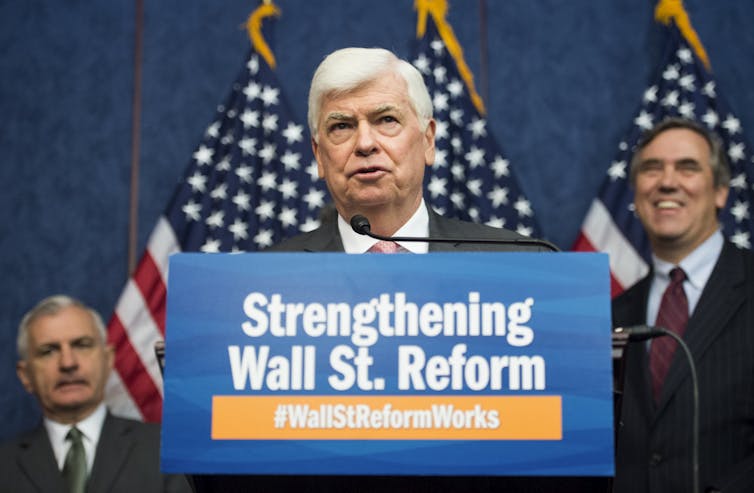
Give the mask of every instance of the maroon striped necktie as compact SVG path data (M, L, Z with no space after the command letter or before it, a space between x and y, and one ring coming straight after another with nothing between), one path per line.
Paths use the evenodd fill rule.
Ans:
M367 251L367 253L381 253L385 254L402 253L408 253L409 251L405 248L397 243L392 241L385 241L381 240L376 243L371 247Z
M662 297L655 325L672 331L682 337L689 318L688 301L683 288L683 283L686 278L685 272L679 267L675 267L669 273L671 280ZM665 336L653 340L650 347L650 371L652 379L652 389L655 402L659 400L663 384L678 343L671 337Z

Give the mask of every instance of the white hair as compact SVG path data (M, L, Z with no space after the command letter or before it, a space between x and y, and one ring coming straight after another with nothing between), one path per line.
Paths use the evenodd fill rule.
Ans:
M392 73L401 76L406 83L409 101L419 120L422 131L426 129L433 114L432 102L421 73L410 63L399 58L388 50L379 48L361 48L351 47L338 50L330 54L320 63L313 76L310 88L308 103L308 124L312 137L317 140L318 124L323 98L327 96L343 94L376 80L381 76Z
M97 312L80 301L65 295L53 295L42 300L24 315L19 325L17 340L17 348L18 354L21 359L26 359L28 356L29 328L36 319L42 316L55 315L65 308L72 306L78 307L86 311L91 315L93 323L102 337L103 343L106 339L106 329L101 317Z

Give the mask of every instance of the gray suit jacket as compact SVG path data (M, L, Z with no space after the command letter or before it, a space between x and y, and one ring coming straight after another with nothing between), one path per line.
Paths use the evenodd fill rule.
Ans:
M458 238L493 239L506 241L525 240L523 236L509 230L443 217L428 207L429 217L429 236L437 238ZM291 238L272 247L268 251L279 251L292 252L296 251L317 252L343 252L344 249L337 225L337 216L333 214L324 221L320 228ZM534 245L453 243L429 243L429 251L549 251L548 249Z
M700 486L702 490L713 485L723 492L754 492L754 255L726 243L683 335L697 366L700 397ZM624 390L617 445L615 493L685 493L691 491L691 455L692 391L689 368L681 349L676 352L664 384L659 403L655 405L651 396L647 350L641 343L628 346L624 360ZM648 294L652 273L613 302L613 320L615 327L645 323Z
M178 475L164 475L160 473L159 464L160 431L159 426L116 417L108 413L104 422L87 488L89 493L152 493L164 492L187 493L193 491L186 477ZM0 446L0 493L62 493L66 491L66 486L56 461L45 427L41 425L36 429Z

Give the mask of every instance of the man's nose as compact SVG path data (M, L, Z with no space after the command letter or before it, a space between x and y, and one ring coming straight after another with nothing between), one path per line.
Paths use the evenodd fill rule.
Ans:
M662 171L660 177L660 186L663 188L668 188L672 189L677 187L677 181L678 175L673 165L667 165L662 168Z
M67 345L62 345L60 352L59 367L64 370L69 369L73 369L77 367L77 359L76 355L71 346Z
M377 145L373 129L369 122L362 120L358 122L356 130L356 145L355 152L360 156L368 156L377 151Z

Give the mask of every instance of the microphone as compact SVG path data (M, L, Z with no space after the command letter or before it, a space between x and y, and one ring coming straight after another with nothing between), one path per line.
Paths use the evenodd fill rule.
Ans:
M672 331L660 326L636 325L633 326L613 328L613 340L620 339L626 339L630 342L643 341L657 337L666 336L672 337L683 351L690 371L692 387L692 484L692 493L699 493L699 395L697 373L693 357L687 345L679 335Z
M371 232L371 226L369 220L364 216L359 213L351 217L350 222L351 227L356 233L374 238L379 240L388 241L421 242L450 243L466 243L487 244L510 245L540 246L554 252L560 252L559 248L553 244L544 240L529 238L503 239L477 238L446 238L416 237L384 236Z
M623 336L630 342L642 341L666 335L666 330L662 328L656 328L652 326L644 325L633 325L635 326L621 327L614 328L613 334L616 336Z

